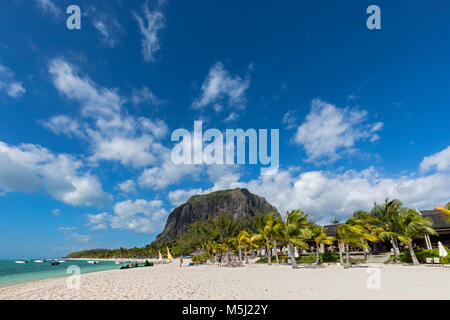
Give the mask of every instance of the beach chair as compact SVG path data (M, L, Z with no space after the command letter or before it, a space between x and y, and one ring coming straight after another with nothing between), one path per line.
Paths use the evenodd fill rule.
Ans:
M430 264L433 265L433 259L431 258L426 258L426 264Z
M441 258L436 257L434 258L433 259L433 264L440 265L441 264L440 259Z

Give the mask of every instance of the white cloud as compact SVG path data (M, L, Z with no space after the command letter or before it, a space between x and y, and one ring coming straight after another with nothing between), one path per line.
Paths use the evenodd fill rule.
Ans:
M130 200L119 202L114 205L114 214L103 213L95 215L87 214L88 224L94 230L101 230L105 229L109 226L114 229L132 230L134 232L140 234L148 234L161 231L167 219L168 213L162 206L163 202L159 200L148 201L143 199L137 199L133 201Z
M80 242L89 242L91 238L89 235L85 235L76 233L71 233L68 238Z
M165 103L165 101L158 98L156 96L147 86L145 86L140 89L139 90L134 88L132 94L132 98L131 98L133 103L136 104L146 103L157 106L161 105Z
M169 200L174 206L178 206L187 201L191 196L196 195L202 194L205 192L201 189L188 189L190 190L182 189L181 189L169 192L168 197Z
M3 92L7 95L12 98L18 98L22 96L26 91L21 82L16 81L14 73L7 67L3 65L0 64L0 92Z
M99 32L102 43L109 47L113 48L117 45L120 35L124 32L121 26L113 16L109 15L102 15L100 16L96 16L95 20L94 20L93 24L97 31Z
M165 188L170 185L178 183L187 176L195 177L199 175L201 171L201 166L182 164L178 165L173 163L169 158L167 161L163 161L163 163L159 166L154 167L145 169L140 176L138 180L139 185L144 188L148 188L156 190L160 190Z
M232 122L237 120L239 117L240 116L236 113L235 112L231 112L228 117L223 120L226 123Z
M430 170L434 168L438 171L445 171L450 169L450 146L448 147L442 151L432 155L424 158L420 165L420 167L421 171L425 172Z
M69 98L79 102L81 106L82 121L75 120L67 116L57 116L45 122L44 125L55 133L61 133L71 136L75 136L87 140L90 145L92 153L89 159L95 162L103 160L120 162L124 165L129 165L135 168L144 167L157 162L160 152L165 149L156 140L162 138L168 131L168 125L163 121L157 119L153 120L144 117L136 118L130 115L124 107L125 99L118 95L117 90L105 88L97 85L88 77L80 75L74 67L61 59L53 59L49 65L49 72L53 78L53 83L58 90Z
M38 145L28 144L23 144L19 146L10 146L3 142L0 142L0 190L7 192L19 191L29 193L43 190L55 199L71 205L89 205L104 206L111 202L112 196L102 190L101 184L96 177L87 172L81 173L82 163L70 156L65 154L55 154L45 148Z
M399 199L407 206L412 208L429 209L438 204L449 202L450 178L450 172L438 172L427 175L420 175L416 172L406 175L392 177L381 173L376 168L371 167L362 171L350 170L340 173L335 173L328 171L309 171L299 173L297 169L279 170L276 175L262 175L255 179L246 182L240 181L240 174L225 174L217 170L216 176L212 178L215 185L211 188L203 191L198 189L172 191L169 195L169 199L174 205L188 199L188 195L206 193L217 190L240 187L249 189L249 191L264 197L277 208L282 215L287 211L300 208L306 211L313 218L321 222L327 223L331 217L349 218L357 210L368 210L373 206L373 202L383 202L386 197Z
M58 18L61 17L62 13L61 9L54 4L51 0L36 0L37 3L40 8L41 9L45 12L51 14L54 18Z
M165 27L164 21L165 17L163 13L158 9L153 10L155 11L150 11L146 3L143 7L144 13L144 19L140 17L137 13L133 12L133 16L138 23L140 32L143 37L141 41L142 45L142 51L144 61L149 62L154 61L154 55L160 48L160 42L158 34L161 29Z
M126 180L119 184L118 183L117 189L118 189L125 193L135 193L136 191L136 185L134 181L132 180Z
M195 109L201 109L209 105L216 105L225 100L227 100L228 106L241 109L245 108L247 101L245 94L246 90L249 88L250 82L249 78L243 79L239 76L231 76L227 70L226 70L221 62L218 62L210 68L209 73L202 85L202 91L201 96L194 100L192 107Z
M67 116L63 115L58 115L60 116L55 116L49 119L50 120L41 121L42 125L48 129L56 134L63 134L69 136L69 137L76 136L84 138L85 136L81 124L77 121Z
M298 128L295 137L295 142L304 147L308 157L306 161L318 163L331 163L341 158L342 154L354 151L355 145L358 141L365 140L375 141L380 138L377 133L382 128L383 124L379 122L371 124L364 124L367 117L367 111L347 108L342 109L316 98L311 104L311 110L306 119Z
M296 113L297 112L293 110L289 110L284 114L283 119L283 124L287 125L286 126L286 129L291 129L296 127L297 119L295 115Z
M61 231L71 231L77 229L74 227L59 227L58 230Z
M61 210L59 209L54 209L53 211L52 209L52 213L54 216L58 216L60 214Z
M87 214L88 222L87 226L91 226L92 230L103 230L107 229L107 224L109 217L108 213L104 212L96 215L92 214Z

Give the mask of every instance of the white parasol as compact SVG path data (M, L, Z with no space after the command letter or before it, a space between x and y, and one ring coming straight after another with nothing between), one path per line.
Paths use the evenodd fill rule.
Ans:
M439 256L441 257L445 257L449 254L448 253L440 241L438 243L439 252Z

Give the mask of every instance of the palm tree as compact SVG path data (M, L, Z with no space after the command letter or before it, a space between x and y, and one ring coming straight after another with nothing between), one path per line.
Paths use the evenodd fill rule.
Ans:
M227 263L230 263L230 255L229 257L230 251L232 251L236 248L237 240L238 239L231 237L229 237L224 240L224 243L226 247L226 251Z
M279 218L275 216L275 212L271 212L262 219L257 220L257 227L258 231L261 236L266 242L266 254L268 261L268 265L271 265L270 241L278 236L278 231L280 222ZM276 256L277 262L278 264L278 256ZM275 242L276 245L276 239Z
M444 215L447 219L450 224L450 202L443 207L441 207L437 206L433 208L438 211Z
M399 253L399 249L397 239L395 235L398 230L397 219L403 210L401 201L394 199L392 200L386 199L383 204L379 204L375 203L370 215L378 219L383 225L385 232L382 237L382 240L389 240L394 250L394 254L398 259Z
M360 247L367 249L368 247L366 239L372 237L367 232L362 225L357 224L353 224L346 222L346 223L338 226L336 235L339 242L339 247L340 261L343 265L342 252L342 248L345 247L347 264L349 265L351 264L350 255L350 245Z
M334 218L330 220L330 223L334 225L341 223L340 222L339 218L335 217Z
M321 244L326 245L332 245L334 240L336 238L332 236L328 236L326 233L327 229L322 226L317 225L313 225L311 229L313 239L314 239L316 246L316 255L317 253L316 264L320 264L320 246Z
M308 246L305 240L312 238L312 232L311 232L308 220L308 215L304 212L300 210L295 210L286 213L285 221L277 230L279 239L287 243L288 247L288 251L292 264L292 268L297 268L297 263L294 252L294 245L300 247L307 249Z
M418 238L422 238L425 234L432 235L439 235L432 227L432 221L428 218L421 216L417 211L410 209L398 217L398 224L399 228L397 237L403 243L408 246L411 257L414 265L418 265L419 263L414 251L413 246L413 240Z
M242 230L239 234L237 238L238 245L239 249L239 262L242 263L242 247L244 247L244 249L246 264L248 264L248 261L247 248L250 241L250 237L249 233L245 230Z

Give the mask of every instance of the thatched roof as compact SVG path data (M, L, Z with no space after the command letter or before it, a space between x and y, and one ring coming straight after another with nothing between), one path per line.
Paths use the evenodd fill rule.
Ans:
M204 254L204 251L197 248L192 254L191 252L191 256L196 256Z
M435 210L423 210L421 211L420 211L423 216L431 219L433 223L432 227L439 233L446 232L444 233L450 232L450 224L442 214ZM330 236L335 236L337 229L337 227L341 224L337 224L335 225L326 225L327 229L326 234Z

